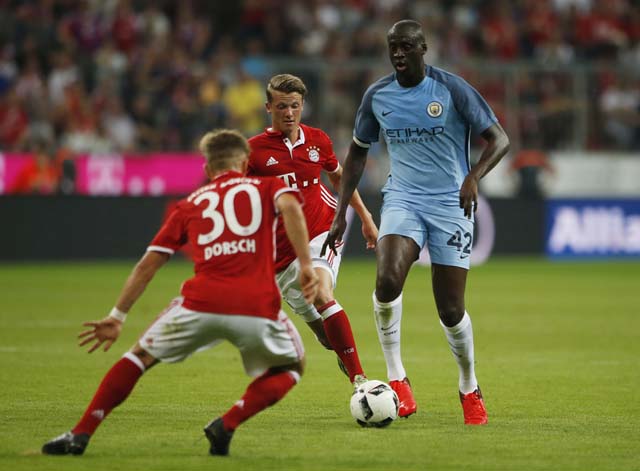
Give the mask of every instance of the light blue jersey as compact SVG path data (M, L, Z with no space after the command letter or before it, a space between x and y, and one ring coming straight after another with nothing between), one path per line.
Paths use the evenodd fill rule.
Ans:
M393 74L381 78L366 91L356 116L354 141L365 148L372 142L377 142L381 133L386 143L391 165L390 175L382 191L384 198L378 239L390 234L412 238L420 248L427 244L432 263L468 268L473 240L473 220L464 217L464 210L459 207L459 192L464 179L470 170L470 138L472 133L480 134L498 121L487 103L475 89L460 77L432 66L426 66L426 76L417 86L406 88L400 85Z
M365 148L372 142L377 142L381 133L386 143L390 159L390 176L382 191L386 201L393 200L405 201L413 206L423 206L425 211L451 215L449 209L440 210L433 202L442 202L446 208L458 207L460 186L471 168L469 150L471 133L479 134L497 122L495 115L481 95L461 77L432 66L426 66L426 76L418 86L408 88L402 87L395 78L395 72L382 78L368 88L364 96L356 116L354 141Z

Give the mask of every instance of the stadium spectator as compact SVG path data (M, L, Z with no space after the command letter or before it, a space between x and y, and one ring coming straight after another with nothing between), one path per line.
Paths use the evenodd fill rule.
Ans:
M561 149L571 146L574 128L572 124L576 117L576 112L580 110L580 105L575 101L572 86L574 85L573 81L567 79L566 75L557 73L545 73L537 83L539 102L538 101L540 135L542 139L542 148L546 150L551 149ZM527 133L526 129L522 130L523 136Z
M501 60L511 61L517 59L520 54L520 49L518 29L514 16L514 12L511 8L509 2L502 0L496 0L489 3L486 9L483 10L481 25L481 35L484 45L486 55Z
M135 149L145 151L153 151L162 148L162 135L159 124L157 121L157 114L154 109L151 94L139 93L133 99L131 115L136 125L136 140ZM212 126L211 129L218 127L223 126Z
M524 137L522 147L515 153L510 167L512 171L517 172L519 181L518 186L517 196L524 199L540 199L544 197L541 179L544 174L553 174L554 170L549 160L547 153L542 149L539 134L535 133Z
M105 131L106 136L113 145L114 150L118 152L130 152L135 150L136 136L136 127L133 120L126 111L118 95L107 98L103 108L102 121Z
M175 80L168 107L168 138L167 142L170 149L176 150L185 149L193 149L197 140L197 136L201 134L201 129L203 121L202 116L203 108L199 105L198 98L198 89L194 85L194 80L192 76L186 74Z
M238 128L245 134L252 135L261 131L264 127L265 122L263 116L263 94L262 87L259 81L247 73L243 67L238 66L237 71L237 79L227 86L223 94L222 100L229 114L229 119L233 126Z
M25 63L17 78L15 84L15 90L18 97L26 102L30 102L46 100L47 98L44 82L42 79L42 73L38 58L34 53L25 58Z
M52 68L47 80L48 94L53 106L59 106L65 101L65 88L80 79L78 68L73 60L70 52L66 50L54 51L49 57L53 60L51 64Z
M119 0L116 5L114 14L111 20L110 32L117 49L126 55L131 53L137 45L139 30L138 24L139 24L137 16L131 5L129 0Z
M606 135L612 142L614 147L625 150L640 151L640 80L635 80L629 76L619 76L615 74L609 74L609 83L600 97L600 108L602 112L604 127Z
M553 29L546 40L537 46L534 52L535 56L539 62L549 65L567 65L573 62L575 58L574 48L563 39L563 35L559 29Z
M428 247L432 265L432 286L440 321L459 369L459 395L466 424L487 424L487 414L475 373L472 323L465 307L465 288L473 236L473 213L477 207L478 181L498 163L508 150L510 141L492 111L480 94L461 78L436 67L425 65L424 56L427 46L421 25L413 20L404 20L393 24L387 35L389 57L395 71L368 87L356 116L353 138L346 160L335 218L323 247L334 251L346 229L346 207L362 175L370 145L383 134L391 162L391 172L383 193L380 230L376 252L377 258L376 288L373 297L375 319L391 385L400 399L399 416L406 417L416 412L417 407L401 357L400 346L403 286L409 271L424 245ZM470 132L481 135L487 144L475 166L470 170L468 150Z
M614 2L610 4L601 0L595 2L589 11L577 13L575 25L575 34L576 38L585 58L592 59L616 59L621 51L629 46L629 39L622 16L621 6L625 2Z
M106 41L104 45L95 56L95 76L97 84L101 84L108 81L116 90L121 91L123 84L123 79L126 71L129 66L127 55L116 47L113 41Z
M41 450L45 454L83 454L92 435L110 412L127 398L143 373L161 361L170 363L181 361L200 349L228 340L240 350L246 373L256 378L248 387L243 397L222 416L209 423L204 429L212 455L227 455L234 431L243 422L283 398L299 380L303 369L303 348L298 332L280 307L280 295L276 285L273 258L274 221L279 212L282 216L287 233L300 263L299 279L303 297L309 300L314 298L317 288L317 277L312 267L308 246L308 236L297 192L275 178L244 178L249 150L246 139L236 131L221 130L204 135L200 148L206 159L205 171L212 181L181 202L157 234L127 280L110 314L101 320L83 323L89 328L79 335L81 346L88 345L90 353L102 346L106 352L118 338L128 313L154 276L176 250L189 241L195 249L195 276L182 285L181 293L142 335L136 344L105 375L85 413L73 429L46 443Z
M195 14L191 2L176 2L178 12L174 27L174 37L177 41L177 44L182 48L189 51L188 55L195 59L199 59L203 57L209 46L211 38L211 22L206 19Z
M11 86L4 94L0 95L0 150L16 150L19 146L28 128L29 122L29 118L25 108L23 102L16 93L15 87Z
M536 55L540 49L550 42L554 33L558 31L558 17L550 4L549 0L530 0L524 2L522 15L524 25L520 40L521 47L525 50L523 52L528 58Z
M262 133L250 139L251 151L248 175L278 176L290 187L300 189L305 201L304 211L310 238L309 244L314 267L319 279L318 295L311 301L304 298L298 281L300 266L291 245L286 237L284 227L281 223L277 229L276 279L283 297L295 313L301 316L322 344L336 352L351 382L356 385L366 381L359 357L348 317L341 305L336 301L333 293L341 260L342 247L339 243L334 253L321 255L320 250L332 221L336 200L321 182L321 172L325 172L333 186L337 188L341 179L342 169L336 158L331 140L322 130L300 123L307 89L303 81L298 77L288 74L271 76L266 89L266 108L271 118L271 126ZM362 220L362 231L369 249L375 247L377 229L371 215L364 205L358 194L354 193L351 203Z
M165 45L171 33L171 24L169 18L155 2L148 2L143 11L135 18L138 24L143 37L143 44L156 44Z
M13 52L11 45L5 45L0 42L0 95L6 93L11 87L18 73Z
M51 144L43 140L33 140L31 147L31 158L21 170L17 176L12 188L9 188L9 193L27 194L51 195L57 193L61 171L61 167L54 154L50 152Z

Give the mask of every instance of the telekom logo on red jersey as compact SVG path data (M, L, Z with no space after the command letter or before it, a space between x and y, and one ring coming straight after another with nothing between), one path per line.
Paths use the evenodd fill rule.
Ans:
M288 187L296 189L301 188L306 188L311 184L316 185L320 182L318 178L314 178L311 180L303 180L299 182L298 181L294 172L290 172L285 174L277 175L277 177L283 180L283 181Z

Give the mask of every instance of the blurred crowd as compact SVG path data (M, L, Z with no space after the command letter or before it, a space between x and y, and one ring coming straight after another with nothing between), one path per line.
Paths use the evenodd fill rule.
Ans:
M211 128L223 126L236 127L248 135L261 131L266 124L264 86L269 74L285 72L300 73L311 89L305 121L326 128L340 149L349 141L354 114L365 87L379 74L391 72L386 56L385 34L391 24L401 18L414 18L424 23L429 49L427 61L460 73L484 94L521 146L535 146L547 151L583 143L586 147L636 151L640 149L640 0L293 0L248 0L233 2L197 0L0 0L0 152L48 151L66 157L78 154L142 153L152 151L193 150L198 137ZM282 63L297 65L284 71Z

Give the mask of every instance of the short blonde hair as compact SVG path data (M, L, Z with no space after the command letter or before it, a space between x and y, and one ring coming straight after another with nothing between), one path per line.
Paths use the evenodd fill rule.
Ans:
M206 133L200 141L199 146L200 150L205 157L208 165L211 170L220 170L233 167L247 158L251 151L248 141L241 133L236 130L224 129L219 129Z
M306 87L301 78L291 74L280 74L272 77L267 85L266 92L267 101L271 103L273 98L272 92L276 91L287 94L292 93L299 93L303 99L305 98L307 91Z

